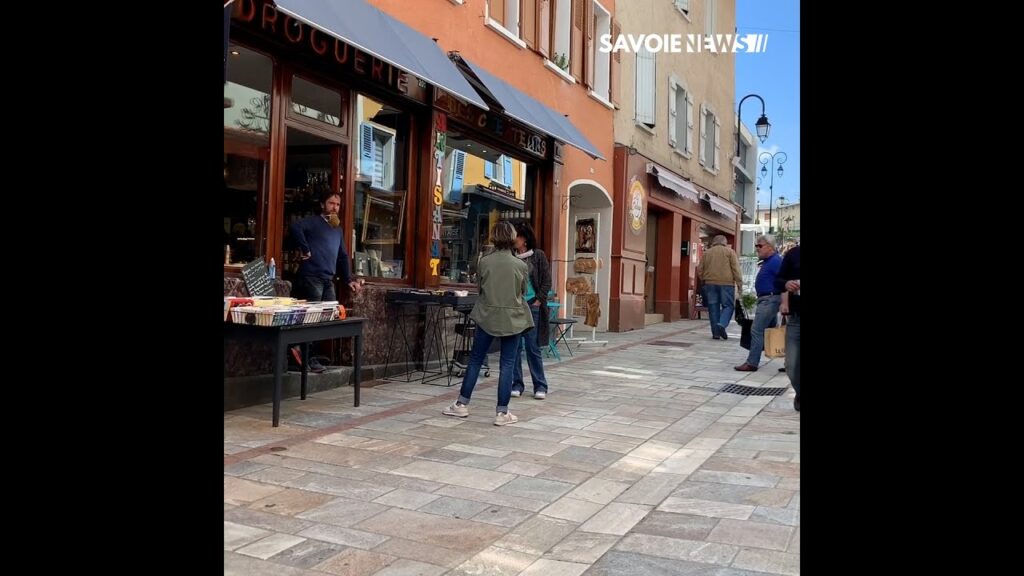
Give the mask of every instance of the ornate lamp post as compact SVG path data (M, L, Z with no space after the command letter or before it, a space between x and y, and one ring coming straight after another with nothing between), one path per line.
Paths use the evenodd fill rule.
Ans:
M738 106L737 117L736 142L736 157L738 158L740 154L740 126L742 119L742 105L745 100L751 97L754 97L760 100L762 108L762 114L755 124L756 130L758 137L762 143L767 139L771 126L765 114L765 103L762 97L756 94L750 94L743 97L740 101Z
M787 155L783 151L777 151L774 155L764 151L759 158L759 162L763 165L760 171L762 176L769 175L769 170L766 165L771 161L772 169L770 172L769 188L770 192L769 211L769 234L774 232L772 220L773 182L777 164L777 172L781 179L783 175L783 170L782 165L787 159Z

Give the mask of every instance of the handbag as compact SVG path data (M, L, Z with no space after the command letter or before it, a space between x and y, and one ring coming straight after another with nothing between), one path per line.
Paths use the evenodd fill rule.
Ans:
M785 346L786 334L785 336L786 327L784 323L780 326L775 328L766 328L764 334L764 353L767 358L780 358L785 356Z

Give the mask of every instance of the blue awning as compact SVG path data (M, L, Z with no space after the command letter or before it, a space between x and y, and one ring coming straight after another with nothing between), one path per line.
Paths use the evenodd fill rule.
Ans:
M386 62L441 88L452 94L486 110L487 106L437 44L421 33L362 0L273 0L279 11L318 29Z
M606 160L597 149L565 116L541 103L458 54L452 54L452 60L469 68L459 67L465 73L469 73L476 77L471 82L481 96L485 95L501 106L506 115L536 130L540 131L577 148L594 158Z

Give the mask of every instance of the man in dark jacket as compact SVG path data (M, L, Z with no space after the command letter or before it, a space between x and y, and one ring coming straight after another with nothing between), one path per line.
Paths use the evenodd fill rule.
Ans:
M798 244L786 252L780 269L775 281L775 289L783 293L780 311L783 315L787 315L785 368L796 394L794 405L795 411L800 411L800 321L801 313L800 290L800 248Z
M547 296L552 284L550 268L550 264L544 252L536 247L536 238L531 226L526 223L516 224L516 236L515 251L517 256L527 264L529 269L528 284L524 298L530 306L535 328L524 333L524 337L528 363L534 390L534 399L546 399L548 385L544 372L541 350L549 344L549 310L547 304ZM517 352L514 369L512 396L519 397L526 390L522 371L521 349Z

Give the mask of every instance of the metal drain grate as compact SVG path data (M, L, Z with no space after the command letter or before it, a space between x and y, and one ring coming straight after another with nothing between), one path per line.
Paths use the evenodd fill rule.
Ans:
M667 341L663 340L648 342L647 345L663 346L682 347L688 347L692 346L692 343L682 342Z
M729 384L719 390L720 393L727 393L736 394L744 396L778 396L783 394L789 388L778 388L754 387L737 384Z

